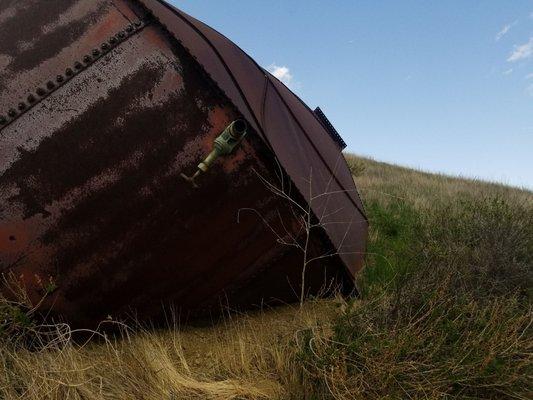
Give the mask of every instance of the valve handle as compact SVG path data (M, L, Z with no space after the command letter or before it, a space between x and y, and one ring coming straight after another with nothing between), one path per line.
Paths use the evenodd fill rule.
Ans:
M234 150L241 142L244 137L247 133L248 125L245 120L239 119L232 122L214 141L213 149L207 157L198 165L197 170L193 176L188 176L183 173L180 174L182 178L189 182L195 189L200 188L195 179L202 173L206 173L214 162L220 157L231 154Z

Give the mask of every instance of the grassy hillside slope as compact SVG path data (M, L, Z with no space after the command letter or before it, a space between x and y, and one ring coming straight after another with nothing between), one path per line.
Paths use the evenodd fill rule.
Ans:
M224 321L209 327L190 327L161 331L125 329L122 340L107 338L81 346L70 343L68 328L57 326L55 335L43 339L45 350L31 352L19 346L13 333L35 329L25 314L20 315L5 304L0 309L0 330L7 331L0 346L0 399L271 399L397 399L470 398L474 399L531 398L533 391L532 279L533 263L533 193L498 185L434 175L356 157L348 156L371 223L366 269L359 279L362 297L355 300L334 299L326 300L311 299L302 307L290 306L243 315L228 314Z

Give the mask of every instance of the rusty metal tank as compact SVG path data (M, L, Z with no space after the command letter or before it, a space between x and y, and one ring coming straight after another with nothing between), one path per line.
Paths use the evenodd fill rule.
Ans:
M306 269L305 292L317 293L326 285L341 285L348 290L353 289L355 273L361 268L368 225L358 193L330 125L226 37L161 0L1 0L0 5L0 271L21 283L35 302L45 297L41 309L76 326L91 326L108 316L119 317L132 312L140 319L159 318L166 303L181 313L200 313L219 308L221 302L237 307L298 300L302 278L302 251L287 238L304 244L306 236L302 229L302 211L310 210L314 227L308 242L307 258L318 258ZM217 158L208 171L199 175L196 186L182 176L192 177L200 163L213 149L215 139L234 120L243 120L248 132L231 153ZM290 195L281 197L271 185Z

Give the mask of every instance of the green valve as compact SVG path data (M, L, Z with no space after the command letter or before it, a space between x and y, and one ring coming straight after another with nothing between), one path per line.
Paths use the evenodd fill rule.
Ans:
M192 177L190 177L182 173L181 176L192 184L196 189L198 186L195 180L201 173L206 173L217 159L222 156L230 155L240 143L247 133L248 126L245 120L240 119L234 121L215 139L213 149L209 155L198 165L198 169Z

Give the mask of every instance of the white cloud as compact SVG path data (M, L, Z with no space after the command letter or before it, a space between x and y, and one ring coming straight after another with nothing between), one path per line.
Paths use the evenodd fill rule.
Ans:
M495 39L497 41L498 41L509 32L512 27L517 23L517 21L513 21L515 22L506 25L496 34Z
M511 68L503 72L503 75L508 75L512 73L513 72L513 68Z
M288 87L292 87L291 86L293 82L293 76L290 71L290 70L291 69L286 66L279 66L274 63L267 67L267 70L278 79Z
M533 55L533 37L530 37L529 41L527 43L520 45L515 45L513 51L506 61L510 62L513 62L529 58Z

